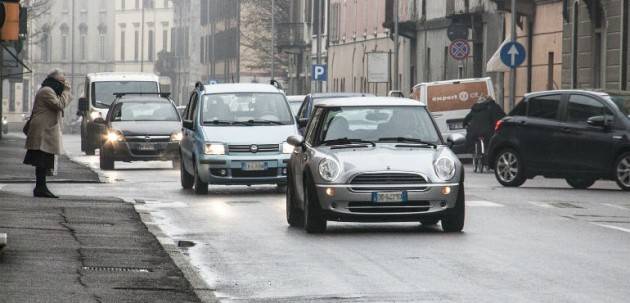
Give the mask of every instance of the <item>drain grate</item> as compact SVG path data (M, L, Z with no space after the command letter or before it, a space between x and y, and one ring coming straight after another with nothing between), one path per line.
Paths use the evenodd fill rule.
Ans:
M151 270L147 268L122 267L112 267L92 266L83 266L82 269L85 270L89 271L106 272L132 272L147 273L151 272Z
M551 205L558 208L570 208L583 209L583 207L571 203L565 202L552 202Z

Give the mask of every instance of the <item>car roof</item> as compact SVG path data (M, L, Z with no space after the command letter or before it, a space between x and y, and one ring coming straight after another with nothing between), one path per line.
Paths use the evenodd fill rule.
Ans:
M146 102L150 101L155 102L171 102L171 100L157 95L135 95L131 94L129 95L125 95L121 97L116 99L117 104L118 103L125 102Z
M310 96L314 99L319 99L338 98L356 97L367 96L374 96L373 94L359 93L353 93L337 92L334 92L330 93L314 93Z
M287 100L291 102L295 102L299 101L302 102L305 98L307 96L303 95L289 95L288 97L287 95Z
M588 90L570 89L566 89L564 90L555 90L539 91L525 94L524 97L528 98L543 95L551 94L574 93L581 93L590 94L596 96L607 96L609 92L610 93L614 93L622 91L602 90ZM630 94L630 92L626 92L626 93Z
M87 78L92 82L111 81L146 81L159 82L159 78L157 75L150 73L125 72L124 72L108 72L104 73L93 73L87 74Z
M243 83L230 83L228 84L220 84L204 85L204 89L203 93L206 94L235 93L283 93L274 86L269 84Z
M315 106L320 107L347 107L374 106L426 106L423 102L411 99L396 97L381 97L370 96L366 97L360 97L338 98L327 99L315 105Z

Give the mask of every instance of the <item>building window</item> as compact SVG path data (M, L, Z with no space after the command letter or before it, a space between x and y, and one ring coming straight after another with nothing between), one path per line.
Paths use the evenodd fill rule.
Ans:
M80 59L82 60L86 60L87 58L87 27L85 24L81 24L79 28L80 32L80 36L79 40L80 46Z
M554 88L554 52L549 52L548 54L547 73L547 90L553 90Z
M135 0L135 3L134 8L136 9L140 9L140 5L139 0Z
M60 28L61 30L61 53L62 60L66 60L68 59L69 41L68 37L69 35L69 28L66 24L62 24Z
M120 60L124 62L125 60L125 32L123 29L120 34L120 40L121 38L120 45Z
M169 6L169 0L164 0L163 5L164 8L168 8Z
M153 30L149 30L148 35L148 61L152 62L154 61L155 53L155 35Z
M102 24L101 23L98 27L99 35L99 58L102 60L106 59L105 58L106 40L106 35L107 29L106 25Z
M126 0L121 0L121 10L125 10L126 8Z
M168 49L168 29L164 29L162 35L162 49L165 53Z
M202 36L200 39L200 63L205 63L205 38Z
M135 30L134 35L134 61L139 61L139 52L140 52L139 48L140 34L138 30Z
M42 35L41 43L40 47L41 51L41 58L42 62L47 63L51 62L50 61L51 56L50 41L50 33L45 31Z

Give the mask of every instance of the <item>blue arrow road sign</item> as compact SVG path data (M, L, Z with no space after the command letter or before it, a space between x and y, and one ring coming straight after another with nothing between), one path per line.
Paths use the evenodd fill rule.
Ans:
M526 55L526 51L523 45L517 42L509 42L504 45L501 49L500 56L503 63L510 68L514 68L520 65L525 61Z
M327 81L327 65L323 64L313 64L312 67L312 79L316 81Z

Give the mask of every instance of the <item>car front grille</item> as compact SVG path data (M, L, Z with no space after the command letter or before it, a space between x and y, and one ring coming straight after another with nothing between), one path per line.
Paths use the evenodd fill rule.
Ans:
M373 213L412 213L425 212L429 210L431 205L430 201L409 201L407 202L384 203L364 202L349 202L347 208L350 212L357 213L364 213L368 214Z
M246 178L267 177L276 177L278 174L278 169L276 168L270 168L265 170L259 171L247 171L240 169L231 169L232 175L232 177L241 178L241 177Z
M398 190L425 190L427 186L422 186L428 182L424 177L418 174L404 173L372 173L370 174L361 174L354 177L349 184L353 185L350 190L359 191ZM395 187L395 185L406 185L399 187ZM410 185L419 185L417 186L408 186Z
M229 145L228 148L228 152L233 153L252 153L252 146L256 146L257 148L256 152L258 153L271 152L279 152L279 144L264 144L260 145L256 144L251 144L249 145Z
M150 136L152 135L145 136L141 135L139 136L125 136L125 141L129 142L138 143L159 143L170 142L170 136Z

